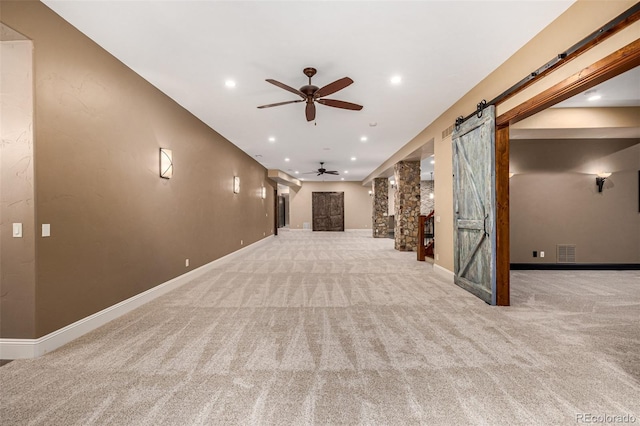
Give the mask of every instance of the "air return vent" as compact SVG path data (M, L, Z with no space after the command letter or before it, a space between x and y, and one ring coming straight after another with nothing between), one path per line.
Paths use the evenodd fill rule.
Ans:
M451 126L442 131L442 139L444 139L448 137L448 136L452 134L454 127L454 125L451 125Z
M557 263L576 263L576 246L573 244L557 244Z

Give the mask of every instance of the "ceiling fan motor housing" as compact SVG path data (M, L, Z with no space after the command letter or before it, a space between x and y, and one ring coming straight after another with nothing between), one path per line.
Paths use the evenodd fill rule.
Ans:
M300 92L301 92L307 96L307 98L312 98L315 93L319 88L317 86L313 85L305 85L300 88Z

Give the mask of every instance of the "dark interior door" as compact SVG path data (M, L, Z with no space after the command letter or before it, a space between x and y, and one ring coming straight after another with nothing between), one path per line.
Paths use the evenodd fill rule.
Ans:
M492 305L496 305L496 220L495 167L495 106L489 106L482 113L481 117L473 116L452 133L453 157L454 241L454 263L455 283Z
M344 231L344 192L312 192L312 213L313 231Z

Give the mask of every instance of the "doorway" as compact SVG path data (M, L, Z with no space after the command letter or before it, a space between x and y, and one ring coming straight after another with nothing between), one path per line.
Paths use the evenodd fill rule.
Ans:
M344 192L312 192L312 231L344 231Z

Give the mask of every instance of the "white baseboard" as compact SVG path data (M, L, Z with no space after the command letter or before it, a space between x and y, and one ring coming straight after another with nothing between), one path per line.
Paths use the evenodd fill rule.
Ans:
M253 249L273 240L274 236L272 235L213 261L132 297L39 338L35 339L22 339L0 338L0 359L17 359L36 358L56 349L85 334L177 288L202 275L221 263L227 261L249 249Z
M454 280L455 274L451 271L439 265L435 264L433 266L434 271L440 275L446 278L452 283L454 283Z

